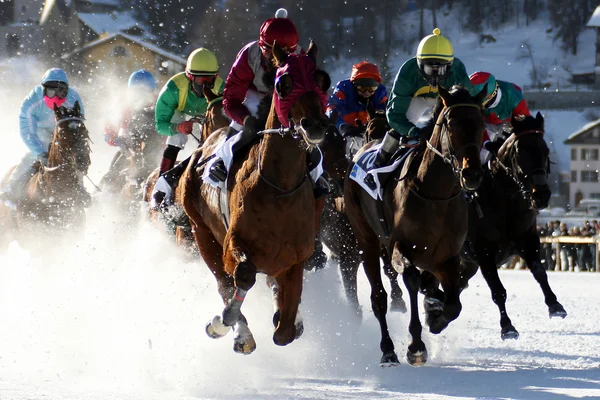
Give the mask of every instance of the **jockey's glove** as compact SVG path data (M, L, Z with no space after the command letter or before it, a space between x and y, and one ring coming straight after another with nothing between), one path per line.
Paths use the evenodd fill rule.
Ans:
M177 130L179 133L186 134L186 135L192 133L194 121L190 120L191 121L186 121L182 122L177 125Z
M43 152L45 153L42 153L37 156L37 160L41 163L42 166L47 166L48 162L49 155L48 152Z
M341 124L339 128L340 133L344 136L356 136L361 137L363 136L365 132L365 128L360 126L355 126L348 124Z
M260 129L259 123L256 117L252 116L253 115L248 115L244 120L243 122L244 128L247 132L257 133Z

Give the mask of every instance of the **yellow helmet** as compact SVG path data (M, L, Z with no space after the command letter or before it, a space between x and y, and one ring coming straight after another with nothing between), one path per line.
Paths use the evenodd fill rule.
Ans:
M432 35L429 35L422 39L417 50L417 59L420 61L427 59L443 60L451 63L454 59L454 54L453 47L449 40L445 36L441 35L441 32L439 28L435 28Z
M216 75L219 69L219 65L216 56L211 51L204 48L198 48L192 52L189 56L187 60L186 68L185 72L190 75Z

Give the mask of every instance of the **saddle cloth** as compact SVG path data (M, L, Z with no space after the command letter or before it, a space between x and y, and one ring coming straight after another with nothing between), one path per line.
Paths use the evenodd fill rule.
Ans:
M390 173L396 170L404 161L411 152L409 149L404 150L401 156L395 159L392 163L379 168L373 169L373 165L375 161L377 152L381 146L381 143L374 146L362 154L355 158L353 167L350 173L349 177L360 185L366 193L367 193L376 200L382 200L383 196L383 188L379 179L379 174L386 173ZM375 189L371 189L365 182L365 178L368 174L373 175L374 181L376 185Z

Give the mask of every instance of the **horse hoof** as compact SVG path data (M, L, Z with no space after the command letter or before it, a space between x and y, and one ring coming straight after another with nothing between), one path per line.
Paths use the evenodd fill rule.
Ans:
M564 319L567 315L567 313L563 307L560 303L556 303L556 304L549 307L549 317L552 318L560 318Z
M234 346L233 348L234 352L238 353L239 354L248 355L252 353L256 350L256 343L253 337L249 337L242 341L234 341Z
M206 332L209 337L215 339L220 338L226 335L232 327L223 324L221 316L217 315L211 320L207 323L206 328Z
M380 361L380 366L383 367L391 367L398 366L400 363L398 358L395 352L391 351L382 355L382 357Z
M417 367L423 366L426 363L427 359L427 352L426 350L420 351L414 353L409 350L406 355L408 363L412 366Z
M304 326L302 321L300 321L300 322L296 324L296 332L295 339L299 339L302 335L304 332Z
M407 308L406 304L402 298L398 299L393 299L391 303L390 310L392 312L396 312L405 313L407 312Z
M508 326L503 328L502 327L501 336L502 340L508 340L510 339L515 340L519 338L519 334L517 330L511 325Z

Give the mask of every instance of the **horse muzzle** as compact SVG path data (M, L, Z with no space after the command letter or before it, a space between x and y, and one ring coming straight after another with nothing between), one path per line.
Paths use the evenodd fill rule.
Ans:
M320 144L324 141L327 130L329 126L329 122L327 118L322 118L317 122L307 118L301 118L300 125L299 129L303 136L306 141L309 145L316 146Z
M484 176L483 169L479 168L466 168L461 171L460 176L460 180L462 188L466 190L474 190L478 189L481 184Z
M540 210L544 209L548 207L551 195L551 191L548 185L542 186L534 186L531 196L532 208L536 210Z

